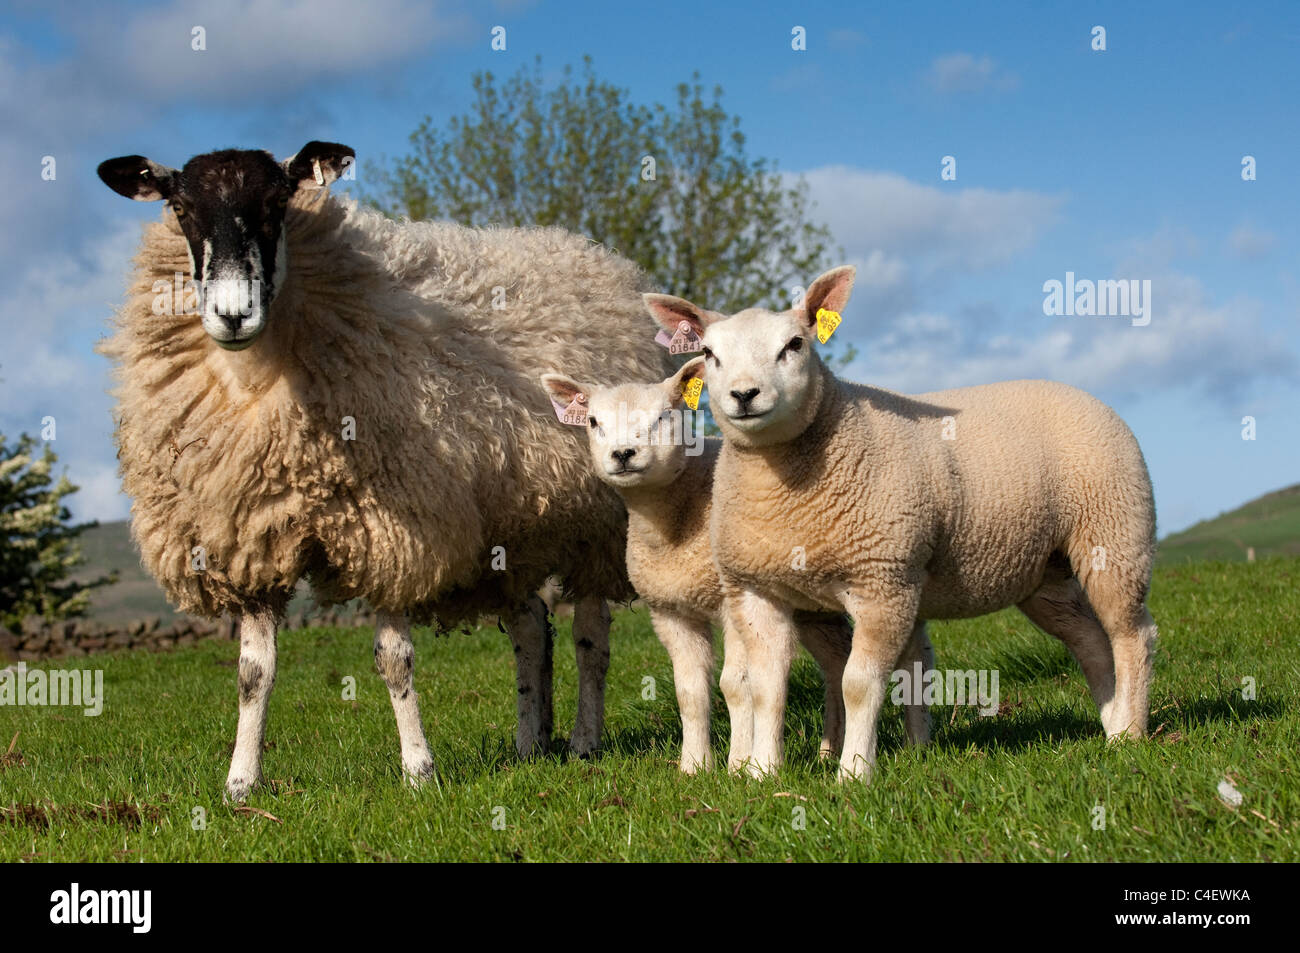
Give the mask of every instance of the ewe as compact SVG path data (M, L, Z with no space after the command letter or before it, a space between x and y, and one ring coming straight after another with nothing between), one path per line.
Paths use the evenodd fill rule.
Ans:
M709 717L713 667L712 623L722 623L722 589L710 552L709 529L714 470L722 442L689 434L684 418L684 385L704 375L704 358L695 358L662 383L627 383L609 387L580 383L564 375L544 375L541 381L559 407L579 406L585 415L593 471L620 492L629 513L627 564L630 581L649 608L655 632L670 655L684 741L679 766L684 773L712 769ZM798 637L820 665L826 686L821 756L834 756L843 742L843 702L839 686L853 633L842 615L796 613ZM725 645L726 673L722 687L729 706L732 733L727 767L736 771L751 757L752 716L746 701L744 642L734 638ZM906 706L908 739L920 745L929 739L929 710L920 704ZM932 653L922 625L905 662L933 666Z
M1019 381L909 396L837 380L811 347L821 320L830 329L849 299L855 269L842 266L816 279L800 307L781 313L751 308L729 318L666 295L646 296L653 314L668 329L686 320L703 340L710 403L725 440L717 465L711 529L713 552L722 577L727 625L737 628L746 644L754 728L752 772L774 772L780 765L788 667L795 643L793 610L845 611L854 619L853 645L842 680L847 722L840 776L869 776L875 761L876 727L891 672L918 620L978 616L1013 604L1069 647L1082 667L1108 736L1145 734L1155 628L1145 605L1154 550L1154 507L1147 469L1133 434L1111 410L1084 392L1049 381ZM793 546L803 547L802 569L791 566Z
M545 750L551 731L551 634L537 588L554 572L576 603L574 629L580 675L578 715L570 746L582 755L597 748L602 724L609 621L606 599L632 596L624 568L625 516L621 500L580 461L580 437L541 413L540 373L563 362L592 380L666 373L672 368L651 335L640 297L644 282L635 265L561 229L470 229L448 224L396 222L327 193L355 155L347 146L313 141L282 164L263 151L229 150L200 155L176 171L136 155L109 160L98 168L104 183L131 199L167 202L162 221L147 226L126 302L102 351L116 363L117 436L123 488L133 499L133 532L145 566L180 609L208 616L230 611L240 617L239 725L226 792L242 800L259 777L268 699L276 674L276 628L297 580L306 576L324 602L364 596L381 615L373 650L397 717L404 773L417 780L433 770L413 688L413 655L408 616L452 623L490 611L506 618L518 664L518 752ZM178 294L186 269L197 283L197 302Z

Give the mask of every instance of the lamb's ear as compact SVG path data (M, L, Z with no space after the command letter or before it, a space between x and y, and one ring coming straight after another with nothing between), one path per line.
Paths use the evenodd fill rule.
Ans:
M541 382L543 387L555 402L567 407L577 395L582 394L590 396L591 390L590 386L579 383L566 376L558 374L546 374L541 377Z
M355 151L350 147L341 144L313 140L300 149L298 153L282 162L288 176L300 189L323 189L341 177L355 161Z
M643 295L643 301L650 313L658 323L671 333L676 333L683 321L687 322L697 337L703 337L705 327L720 317L716 313L703 309L684 299L664 294L648 293Z
M704 379L706 359L701 355L685 363L675 374L664 381L663 385L668 393L673 407L679 407L685 402L684 389L687 383L694 379Z
M835 268L821 275L815 279L804 296L803 309L803 318L809 327L816 328L818 311L823 309L838 313L843 311L847 304L854 284L856 269L848 265Z
M156 201L169 198L174 189L178 170L163 166L143 156L131 155L106 160L97 166L97 173L103 182L116 192L128 198L140 201Z

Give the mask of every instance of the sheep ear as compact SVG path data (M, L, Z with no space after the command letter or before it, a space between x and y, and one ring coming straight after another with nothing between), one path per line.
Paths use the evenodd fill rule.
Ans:
M643 295L643 301L654 319L671 333L676 333L683 321L689 324L696 337L702 337L706 326L720 317L713 312L703 309L684 299L664 294L649 293Z
M703 379L705 372L705 359L702 355L685 363L675 374L664 381L663 385L669 395L673 407L680 407L684 402L684 389L687 383L694 379Z
M804 297L802 318L809 327L816 327L818 311L823 309L838 313L843 311L849 301L857 270L852 266L840 266L821 275L814 280Z
M553 400L565 406L569 405L578 394L590 394L590 388L573 380L566 376L558 374L549 374L541 376L541 384Z
M310 141L298 153L283 162L283 167L291 181L301 189L323 189L344 175L355 162L355 151L350 147L338 143Z
M178 170L163 166L143 156L131 155L106 160L97 166L97 173L103 182L120 195L139 201L156 201L169 198L174 189Z

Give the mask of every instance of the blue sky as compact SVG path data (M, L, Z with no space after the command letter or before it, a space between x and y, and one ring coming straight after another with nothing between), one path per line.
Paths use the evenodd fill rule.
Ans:
M597 72L645 101L667 101L693 71L725 90L725 106L741 118L750 150L807 179L822 217L860 276L841 330L861 351L848 376L910 392L1019 377L1052 377L1086 388L1117 408L1138 434L1153 474L1162 535L1300 478L1300 191L1295 170L1300 164L1300 4L1260 2L1235 10L1210 4L839 4L653 3L446 3L260 0L181 2L155 4L11 3L0 12L0 280L9 291L0 301L0 433L39 432L45 415L57 419L56 451L81 489L72 507L79 517L122 518L129 504L117 491L106 361L91 352L121 291L140 223L158 215L158 206L127 202L100 185L93 168L105 157L137 152L176 167L195 153L231 146L266 148L284 157L312 138L346 141L364 159L403 153L409 132L426 113L436 122L464 110L477 69L505 75L540 54L548 71L592 54ZM1044 316L1042 284L1070 272L1089 279L1150 279L1152 323L1136 328L1124 317ZM939 178L944 155L957 158L956 181ZM1255 156L1258 179L1242 181L1241 159ZM495 25L506 27L507 50L489 48ZM1106 27L1106 51L1089 47L1096 24ZM204 26L207 50L191 50L192 27ZM1244 416L1256 418L1257 440L1240 439ZM807 50L790 48L795 25L806 28ZM57 161L54 181L40 178L45 155Z

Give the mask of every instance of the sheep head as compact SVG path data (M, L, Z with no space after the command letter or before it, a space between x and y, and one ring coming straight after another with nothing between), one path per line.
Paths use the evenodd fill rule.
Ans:
M312 140L294 156L280 163L262 150L221 150L193 157L178 171L137 155L109 159L99 165L97 174L111 189L137 201L165 201L177 219L189 250L191 275L198 289L203 328L218 345L230 351L248 348L264 330L272 301L283 284L287 263L284 220L286 206L297 190L324 188L342 175L356 155L349 146Z
M694 358L673 375L660 383L631 383L614 386L582 384L562 375L550 374L542 376L543 387L557 405L568 407L579 394L584 395L587 411L586 428L594 472L605 482L619 489L663 487L675 481L685 468L687 456L702 451L702 438L689 432L690 422L685 415L683 389L688 382L704 375L703 358Z
M810 423L819 405L823 383L822 364L815 351L819 312L841 312L849 300L855 275L854 267L842 265L816 278L799 305L781 313L753 307L729 317L700 308L682 298L653 294L643 296L649 311L664 328L677 329L684 320L702 340L706 382L710 395L710 408L725 438L741 446L756 447L786 442L799 435Z

